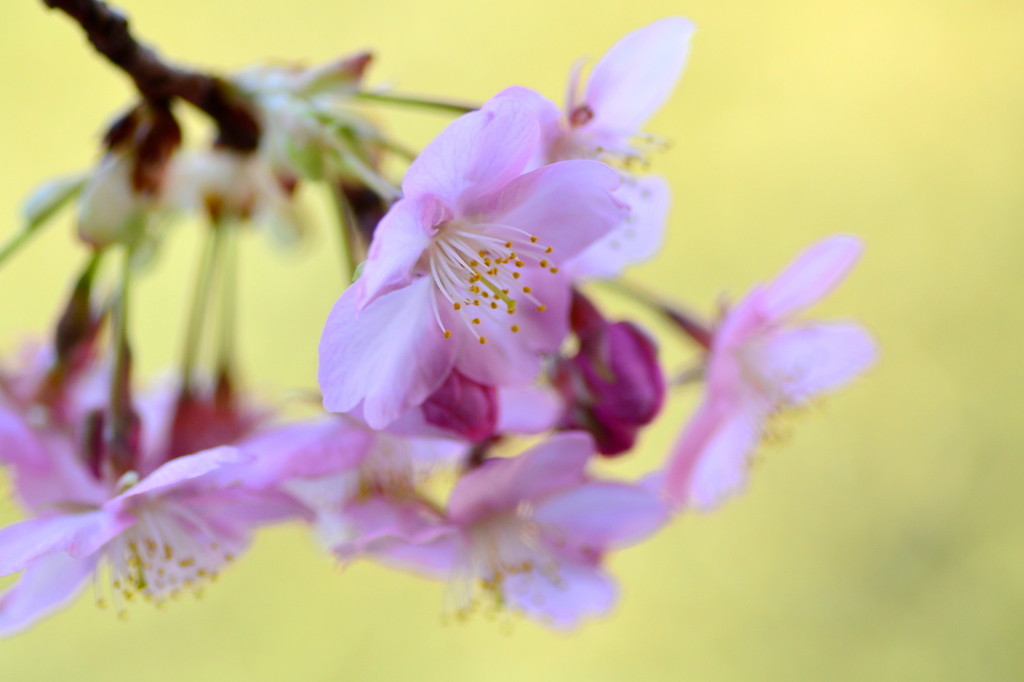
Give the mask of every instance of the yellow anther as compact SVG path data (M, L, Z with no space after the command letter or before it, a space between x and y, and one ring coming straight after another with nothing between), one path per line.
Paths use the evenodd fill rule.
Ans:
M461 303L457 302L456 302L453 304L454 310L460 310L462 306L461 307Z
M514 279L519 279L521 275L520 274L519 272L513 272L512 275Z
M556 274L558 272L558 268L556 267L553 267L549 270L552 274Z
M489 294L485 291L483 291L482 293L481 291L481 296L484 298L489 298Z
M532 292L532 291L531 287L527 286L523 287L523 292L528 294Z
M512 325L511 327L511 331L514 332L514 333L519 331L519 329L518 325Z
M475 260L473 260L469 262L470 267L477 267L479 264L479 262Z
M487 253L487 252L483 250L479 250L481 251L478 251L479 256L482 258L486 257Z
M447 339L451 338L452 333L448 330L445 330L444 333L444 338Z
M549 246L545 249L545 253L549 254L552 253L553 249L553 247Z
M486 344L486 337L482 337L482 335L479 340L480 344L482 345Z
M481 322L480 318L475 318L470 321L474 324L481 324Z
M513 245L514 244L510 241L508 241L505 243L505 247L507 248L511 248Z
M546 260L541 260L539 263L540 267L545 268L548 266L548 261Z
M541 305L536 309L540 312L544 312L546 310L546 306L545 305Z
M497 303L492 301L490 304L490 306L492 309L496 309L498 307Z
M531 236L530 239L531 243L536 243L539 239L539 238L535 236Z
M479 306L480 305L480 301L478 299L474 299L473 301L473 305Z
M516 260L515 265L517 267L522 267L526 264L521 260Z

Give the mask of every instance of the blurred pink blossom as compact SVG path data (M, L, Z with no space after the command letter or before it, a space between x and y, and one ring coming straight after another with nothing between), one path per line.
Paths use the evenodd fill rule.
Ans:
M706 371L707 387L705 398L670 455L665 477L665 490L674 503L707 510L744 485L750 457L760 441L768 419L782 409L800 406L820 394L840 387L874 363L878 353L874 341L860 326L848 323L800 322L794 318L832 291L845 278L863 251L860 241L850 236L833 236L810 246L770 284L755 287L728 313L714 332Z

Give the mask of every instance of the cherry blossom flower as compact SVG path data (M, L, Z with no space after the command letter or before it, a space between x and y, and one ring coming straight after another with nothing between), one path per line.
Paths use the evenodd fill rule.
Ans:
M582 160L558 162L522 175L540 133L537 121L528 109L504 100L457 119L425 148L406 173L403 183L404 198L394 205L377 229L360 279L342 295L329 316L321 339L319 380L327 410L346 413L360 407L368 424L380 429L436 392L454 369L475 382L496 387L529 385L539 373L542 353L556 349L566 334L569 288L559 265L603 236L622 220L628 211L611 196L620 181L615 171L600 163Z
M123 473L111 469L104 453L104 409L110 372L96 365L53 390L51 376L37 370L43 364L36 360L23 375L2 376L0 396L0 461L12 471L16 496L31 517L0 530L0 576L23 571L20 580L0 597L0 635L15 634L70 602L91 575L102 603L108 601L96 578L106 570L111 578L110 595L119 610L136 596L158 603L216 578L217 571L243 551L254 525L296 515L302 508L283 495L260 493L227 482L223 472L242 466L245 458L236 448L221 446L167 460L173 435L174 393L162 390L139 402L141 434L134 469ZM187 428L202 431L205 426L191 419Z
M665 179L655 175L636 176L629 169L637 162L646 164L648 155L664 144L657 138L642 132L643 125L658 110L674 89L688 58L694 24L683 17L669 17L628 34L612 47L593 67L585 88L581 90L582 60L574 68L569 78L564 112L537 92L521 87L511 87L495 98L514 100L532 109L542 124L542 134L531 165L537 166L568 159L594 159L613 164L623 170L624 181L615 195L633 210L619 227L564 265L573 277L615 277L628 265L647 260L655 254L661 243L671 198Z
M418 490L431 477L460 469L469 449L466 443L450 437L404 436L370 428L357 418L342 414L273 428L252 437L240 447L255 460L242 471L241 484L250 489L283 491L305 507L323 546L345 562L363 555L402 568L412 555L423 561L431 549L418 546L454 532L443 526L440 510Z
M706 372L707 395L670 455L665 477L665 490L674 503L707 510L744 485L749 459L762 437L769 419L783 409L801 406L822 393L841 387L876 361L877 349L872 339L859 325L795 320L800 313L828 294L845 278L863 251L858 239L846 236L835 236L816 243L802 253L771 284L754 287L722 321L713 334Z
M492 608L517 611L560 630L575 627L583 618L607 613L615 602L617 590L614 581L601 567L606 552L636 542L651 534L666 520L667 510L653 487L593 479L584 472L594 449L592 440L584 433L559 433L518 457L488 459L460 479L452 491L445 512L421 496L372 496L333 511L334 525L345 524L350 538L335 545L335 552L346 557L365 555L391 565L449 581L449 608L462 617L486 601Z

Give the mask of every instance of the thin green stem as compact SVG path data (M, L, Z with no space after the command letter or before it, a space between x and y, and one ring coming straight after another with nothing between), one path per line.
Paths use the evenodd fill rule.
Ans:
M665 302L661 297L636 284L618 279L599 281L602 285L643 304L652 310L659 313L673 323L685 334L704 349L710 349L713 335L713 327L698 315L683 307Z
M224 242L221 275L221 295L219 341L218 357L217 364L219 373L230 373L235 346L235 331L237 300L237 282L238 242L237 235L225 233L223 237Z
M37 230L29 230L21 229L0 248L0 266L6 261L6 259L18 251L22 246L28 242L30 237L34 235Z
M358 252L359 248L354 215L350 205L339 182L335 182L330 185L338 220L342 262L345 269L345 284L351 282L360 261Z
M433 109L446 112L452 112L460 114L478 110L480 107L476 105L440 100L429 99L413 95L405 95L365 92L359 92L354 95L356 99L387 104Z
M181 391L183 395L189 392L201 342L202 330L208 308L210 287L219 259L222 243L223 225L211 224L204 243L191 303L181 369Z
M108 450L113 471L119 477L137 467L137 433L138 421L132 405L131 388L131 352L128 329L132 254L131 249L125 247L113 316L115 328L113 336L114 352L113 370L110 378Z

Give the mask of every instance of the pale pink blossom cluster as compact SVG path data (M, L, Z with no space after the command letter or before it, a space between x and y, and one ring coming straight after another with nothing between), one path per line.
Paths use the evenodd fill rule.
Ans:
M455 120L410 161L399 186L388 181L380 159L395 148L354 105L389 96L361 86L367 55L315 70L265 69L246 72L235 81L260 112L264 129L260 149L246 155L219 148L185 152L173 141L154 167L140 164L139 142L167 123L163 112L136 110L94 174L48 187L34 199L35 213L51 212L83 186L81 234L96 250L55 330L54 342L34 350L0 374L0 457L27 518L0 530L0 575L22 574L0 599L0 635L17 633L70 602L85 585L120 612L136 598L161 603L185 591L202 590L243 553L259 526L290 521L306 523L340 562L365 558L448 582L446 610L460 616L481 608L520 613L558 629L570 628L615 606L618 586L604 566L609 553L649 537L680 514L709 509L743 488L751 459L775 416L845 384L875 361L872 338L856 324L808 321L800 316L844 280L863 250L855 236L832 236L810 246L768 284L756 286L709 325L635 289L699 350L699 362L688 378L705 382L702 402L657 470L635 482L606 478L591 471L596 458L625 455L660 413L670 389L654 337L635 322L608 320L588 290L657 255L671 203L666 180L647 172L650 155L666 145L642 128L672 92L688 58L693 24L673 16L624 36L582 79L582 63L571 71L564 110L531 89L513 86ZM224 258L223 231L248 222L296 226L292 197L297 182L324 182L336 194L350 255L367 246L354 280L330 311L319 343L319 381L325 413L301 421L286 420L239 394L230 352L203 378L189 352L178 380L135 393L124 317L135 254L165 212L206 212L214 235L196 288L200 303L214 294L205 265ZM97 261L109 247L125 250L122 283L108 304L97 308ZM205 319L201 306L190 322L189 350ZM144 192L129 178L150 171Z

